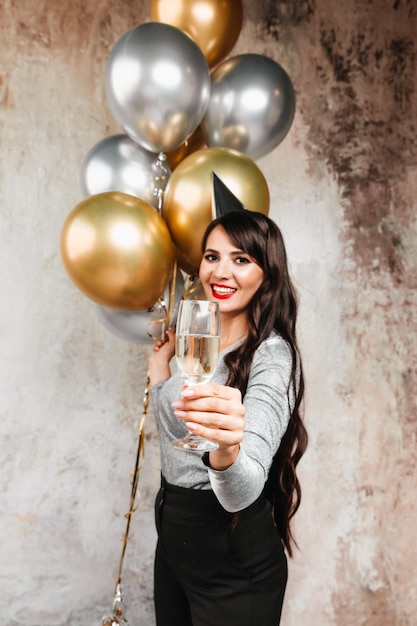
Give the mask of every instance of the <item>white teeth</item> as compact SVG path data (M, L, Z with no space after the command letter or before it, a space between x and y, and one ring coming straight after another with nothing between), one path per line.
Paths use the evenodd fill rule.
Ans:
M231 294L235 292L236 290L236 289L224 287L221 287L213 286L213 291L220 294Z

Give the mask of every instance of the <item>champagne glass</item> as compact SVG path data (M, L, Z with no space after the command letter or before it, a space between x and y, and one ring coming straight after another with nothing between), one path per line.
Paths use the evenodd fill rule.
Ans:
M220 313L218 303L201 300L181 300L179 307L176 325L176 358L179 369L184 376L186 383L197 385L208 381L214 372L218 360L220 348ZM205 451L217 449L219 445L193 433L189 432L183 439L173 441L172 446L189 451Z

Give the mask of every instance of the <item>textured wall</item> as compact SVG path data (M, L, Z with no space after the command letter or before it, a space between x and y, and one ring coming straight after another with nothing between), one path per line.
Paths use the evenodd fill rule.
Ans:
M292 129L282 144L258 162L267 179L272 197L271 215L282 227L301 300L300 333L307 379L306 415L312 443L300 467L305 496L295 524L300 550L290 564L290 579L283 620L284 626L415 626L416 498L416 310L417 82L417 10L414 0L316 0L245 3L243 30L234 52L259 52L278 60L290 74L297 92L297 112ZM148 2L27 0L2 0L0 7L0 327L2 344L0 368L0 429L2 446L0 480L0 613L6 626L75 626L100 623L102 614L110 609L130 492L129 475L133 468L145 377L147 348L134 346L111 335L97 320L90 302L70 284L59 257L59 238L64 219L79 200L78 177L80 164L89 149L103 137L118 131L105 105L102 70L112 44L130 27L148 20ZM141 477L141 503L132 523L135 534L128 545L123 575L130 626L152 626L151 571L154 538L152 503L159 471L155 429L148 417L146 455Z

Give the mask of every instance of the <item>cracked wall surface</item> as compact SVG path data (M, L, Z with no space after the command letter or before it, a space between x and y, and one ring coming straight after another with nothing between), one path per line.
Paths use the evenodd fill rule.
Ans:
M299 331L307 382L305 411L311 444L300 466L304 498L294 525L300 549L290 563L289 583L282 622L284 626L415 626L416 498L416 316L417 256L416 242L417 152L417 7L414 0L312 0L251 3L245 0L242 34L230 56L248 51L266 55L281 63L292 79L297 97L296 115L290 133L275 150L258 161L271 191L271 214L284 232L293 277L301 299ZM1 329L0 426L2 445L0 480L0 612L7 626L71 626L100 622L102 614L110 610L130 492L129 478L134 462L149 348L123 342L101 326L89 301L69 282L59 255L60 232L66 216L81 199L78 180L81 162L94 143L119 131L104 101L104 64L115 41L131 27L149 20L149 2L57 1L4 0L0 5L0 231ZM152 604L153 500L160 476L156 430L151 415L147 416L145 461L141 471L140 498L124 563L126 616L131 626L154 623Z

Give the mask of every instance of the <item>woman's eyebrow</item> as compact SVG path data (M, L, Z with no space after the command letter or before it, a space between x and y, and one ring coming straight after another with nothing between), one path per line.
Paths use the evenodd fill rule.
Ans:
M240 255L244 254L250 256L245 251L241 249L236 249L238 250L232 250L230 253L230 255ZM219 251L211 248L206 248L204 251L204 253L208 253L208 252L212 253L219 254Z

